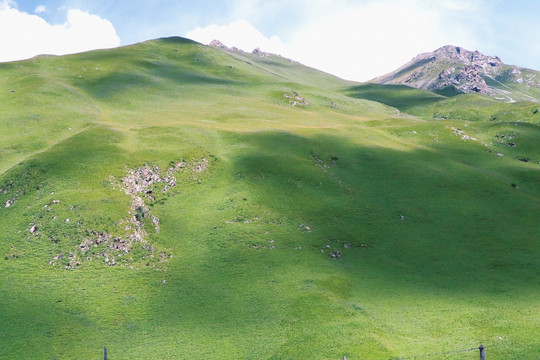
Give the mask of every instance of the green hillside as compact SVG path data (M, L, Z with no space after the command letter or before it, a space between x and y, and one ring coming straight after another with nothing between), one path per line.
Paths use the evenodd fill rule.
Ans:
M110 359L364 359L404 358L437 353L432 359L477 359L478 350L446 354L485 345L488 359L525 359L539 356L540 243L538 221L540 198L540 129L536 102L508 104L469 95L450 97L402 87L353 84L281 57L224 51L179 38L167 38L120 48L59 57L44 56L0 66L0 359L100 359L106 345Z
M523 101L511 103L504 103L479 94L453 94L446 96L428 91L401 85L392 85L367 83L359 85L352 85L341 91L352 98L368 99L392 106L406 113L434 120L461 120L491 122L523 122L540 124L540 103Z

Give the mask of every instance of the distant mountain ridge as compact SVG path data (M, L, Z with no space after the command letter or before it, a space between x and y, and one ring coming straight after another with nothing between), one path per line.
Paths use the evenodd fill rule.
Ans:
M432 52L419 54L408 63L388 74L373 79L369 82L384 84L396 84L443 93L479 93L499 100L511 102L521 100L540 101L540 72L512 65L504 64L498 56L485 55L477 51L470 51L458 46L446 45Z

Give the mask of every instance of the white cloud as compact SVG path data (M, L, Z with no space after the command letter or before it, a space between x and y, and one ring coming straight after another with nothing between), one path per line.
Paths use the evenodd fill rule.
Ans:
M394 3L391 12L385 2L376 2L335 12L316 22L307 24L294 40L294 58L309 65L345 78L353 80L366 80L388 72L402 65L415 55L430 49L435 42L433 29L438 19L436 15L428 10L419 8L411 8L410 1Z
M254 49L258 47L266 51L278 54L283 53L287 51L285 46L277 36L267 37L262 34L246 20L240 20L224 26L220 26L213 24L203 28L198 27L186 33L186 37L204 44L208 44L215 39L219 40L227 46L234 47L250 52Z
M434 50L448 44L459 45L473 50L477 49L489 33L489 28L478 13L480 7L462 1L456 0L431 1L419 0L379 0L329 12L308 22L292 41L293 58L306 64L347 79L365 81L389 72L404 64L420 53Z
M283 41L276 36L267 37L262 34L246 20L235 22L225 26L212 25L190 31L185 36L206 44L214 39L218 39L228 46L236 46L248 52L257 46L266 51L280 54L321 70L331 73L346 79L365 81L392 71L410 60L419 53L431 51L448 44L458 45L473 50L490 51L491 28L487 19L489 7L485 6L485 0L390 0L365 1L347 5L345 1L330 2L319 0L317 6L306 8L306 14L301 23L290 24L287 38ZM242 6L241 13L251 18L258 19L247 14L254 11ZM243 0L238 0L238 4L244 4Z
M47 10L45 5L38 5L35 10L34 12L37 14L45 13Z
M20 11L14 7L14 1L5 0L0 3L0 49L0 61L10 61L28 58L41 54L48 54L61 55L85 51L100 48L109 48L119 46L120 40L113 25L107 20L80 10L72 9L67 11L67 21L60 25L52 25L46 22L43 18Z
M14 0L1 0L0 3L0 11L7 9L11 7L16 7L17 5Z

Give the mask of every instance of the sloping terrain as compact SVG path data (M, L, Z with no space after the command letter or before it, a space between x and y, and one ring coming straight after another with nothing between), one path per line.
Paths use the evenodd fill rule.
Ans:
M204 46L182 38L165 38L121 48L60 57L42 57L0 65L0 359L100 359L104 345L113 359L383 359L441 353L486 345L489 357L509 359L533 358L539 352L539 271L538 206L540 202L540 130L535 103L506 104L473 94L453 97L402 87L350 83L274 55L249 54ZM478 101L484 104L486 117L471 118ZM475 351L451 355L453 359L477 359ZM514 117L514 108L531 116Z
M420 54L403 66L388 74L375 78L370 82L382 84L406 85L414 88L434 91L444 95L479 93L501 101L509 102L522 101L540 101L540 75L538 71L505 64L497 57L484 55L477 51L470 51L460 47L448 45L431 52Z

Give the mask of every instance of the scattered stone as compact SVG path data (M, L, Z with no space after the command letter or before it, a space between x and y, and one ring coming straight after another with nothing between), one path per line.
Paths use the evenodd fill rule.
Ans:
M478 139L465 134L463 130L453 127L451 127L452 133L454 135L460 136L461 140L471 140L475 141ZM466 123L465 126L467 126Z
M309 103L295 91L292 91L292 94L284 94L284 97L289 100L289 102L293 107L298 106L305 106L309 105Z
M331 258L335 258L336 259L341 258L342 254L342 252L340 251L333 251L335 252L331 252L330 255Z
M529 162L530 160L530 158L520 158L520 161L525 162Z
M205 170L208 164L208 160L204 158L199 161L201 162L196 163L194 169L195 172L199 173Z
M166 280L164 278L161 282L162 284L166 284Z
M349 243L345 243L344 246L344 248L351 248L351 244Z
M155 226L155 230L157 234L158 233L160 232L159 220L160 219L155 216L152 216L152 221Z
M513 142L508 142L508 144L507 145L511 147L515 147L517 145Z

